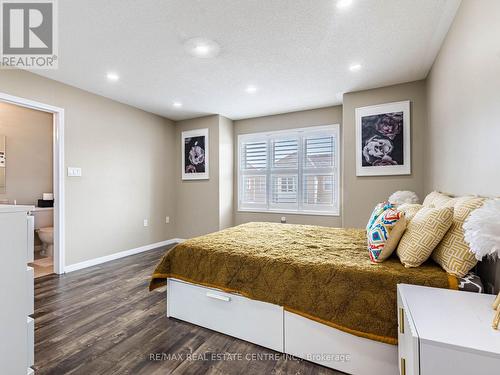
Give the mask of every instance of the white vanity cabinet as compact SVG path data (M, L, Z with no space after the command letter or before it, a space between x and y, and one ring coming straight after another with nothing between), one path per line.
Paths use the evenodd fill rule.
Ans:
M495 296L468 292L403 284L399 284L397 289L398 295L398 343L400 374L405 375L442 375L446 374L461 375L488 375L500 373L500 330L494 330L491 326L494 314L491 306Z
M0 257L1 261L0 268L0 374L21 375L32 373L31 367L34 363L34 321L29 315L33 314L33 268L26 266L34 249L29 247L33 233L30 233L29 211L34 208L30 206L18 206L0 205Z

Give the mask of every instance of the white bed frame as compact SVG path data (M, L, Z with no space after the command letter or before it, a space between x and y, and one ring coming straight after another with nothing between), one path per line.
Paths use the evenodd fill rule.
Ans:
M266 347L279 352L288 354L344 372L357 375L398 375L398 347L352 335L285 310L281 306L250 299L237 294L227 293L217 289L200 286L169 277L167 284L167 316L179 319Z

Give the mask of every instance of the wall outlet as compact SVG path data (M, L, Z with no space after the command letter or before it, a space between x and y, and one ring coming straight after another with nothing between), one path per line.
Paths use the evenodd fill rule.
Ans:
M283 216L281 218L281 223L286 223L286 218L287 217Z
M81 177L82 175L82 169L79 167L68 167L67 169L67 173L68 177Z
M148 219L144 219L143 224L144 227L148 227L149 223L148 224Z
M165 221L166 224L169 224L170 222L170 217L168 216L166 216Z

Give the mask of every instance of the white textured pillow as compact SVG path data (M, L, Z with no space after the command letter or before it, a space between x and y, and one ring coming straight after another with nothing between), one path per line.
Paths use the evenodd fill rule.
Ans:
M415 204L419 203L419 199L416 193L411 191L396 191L389 197L388 201L393 204L397 205L408 204Z

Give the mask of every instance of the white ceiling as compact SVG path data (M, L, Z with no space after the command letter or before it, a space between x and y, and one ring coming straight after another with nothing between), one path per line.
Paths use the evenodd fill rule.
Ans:
M59 0L59 70L36 72L42 75L175 120L190 118L208 114L218 114L237 119L340 104L342 93L426 78L459 4L460 0L354 0L349 8L337 9L335 0ZM199 59L186 54L182 44L192 37L205 37L217 41L221 47L220 55L213 59ZM105 74L110 71L118 72L120 80L114 83L108 82ZM257 86L260 90L254 95L244 92L249 83ZM361 71L354 73L347 68L353 63L363 64ZM173 101L183 102L183 108L173 108Z

